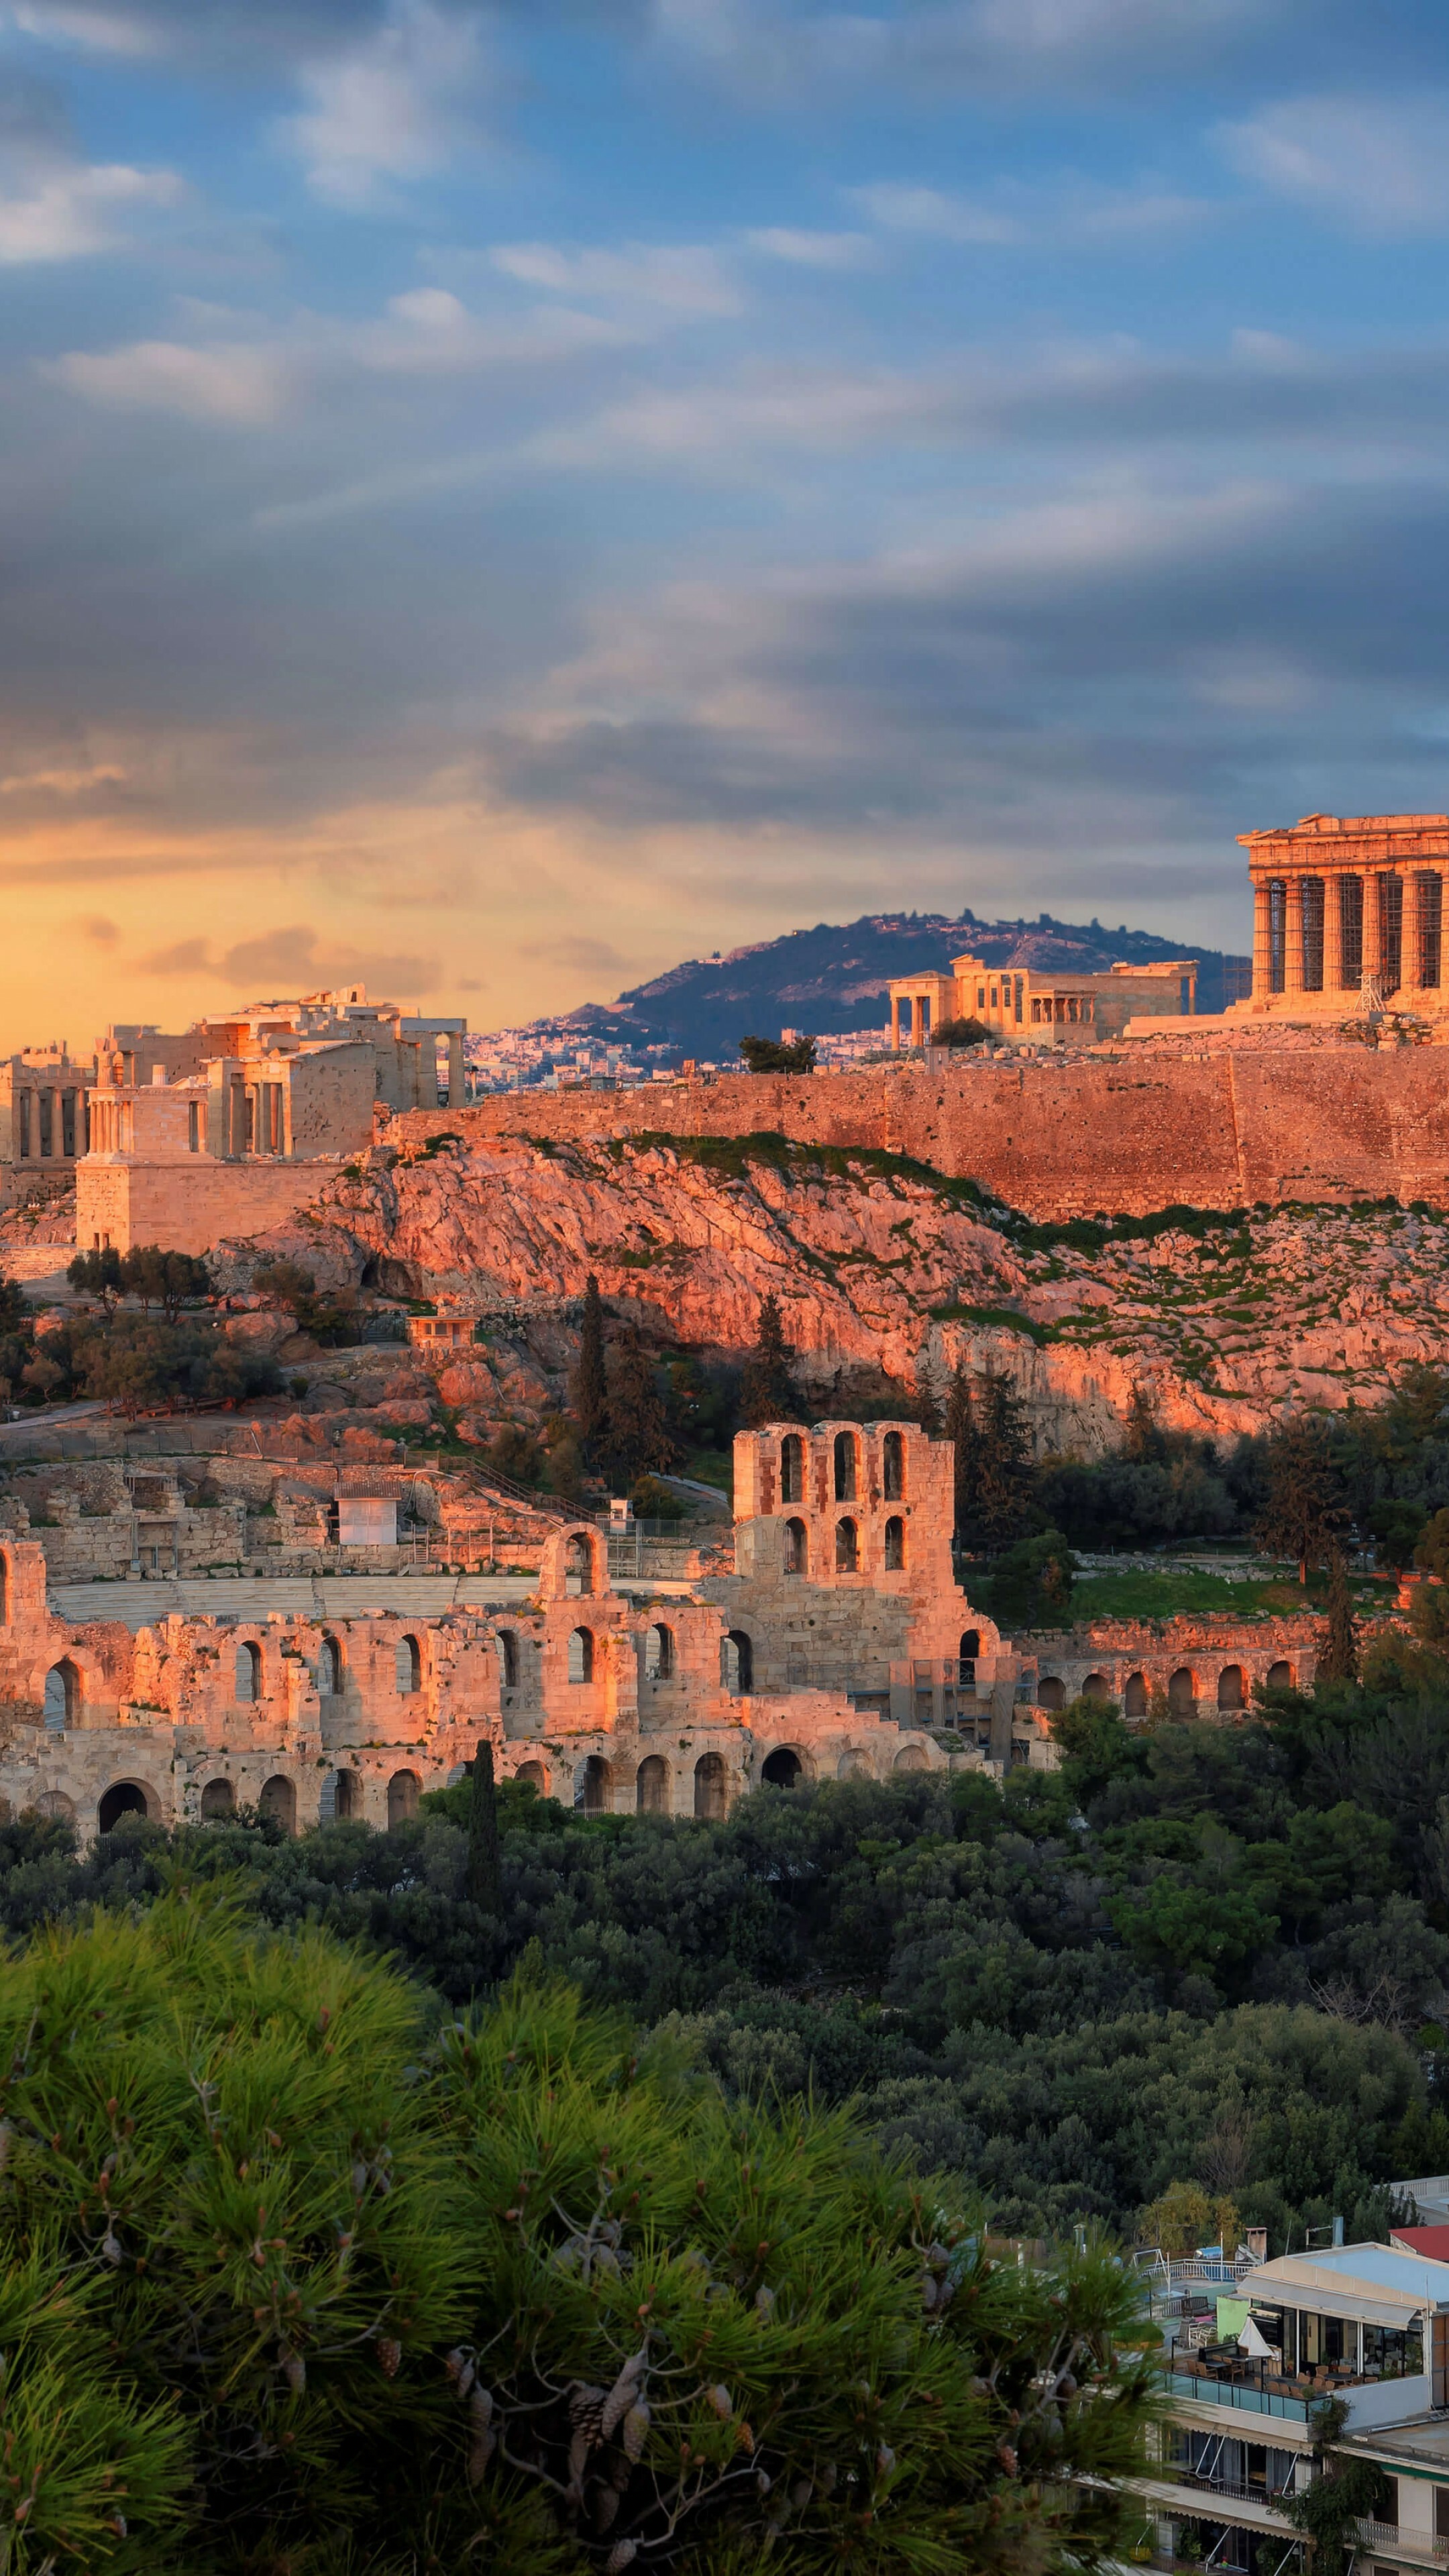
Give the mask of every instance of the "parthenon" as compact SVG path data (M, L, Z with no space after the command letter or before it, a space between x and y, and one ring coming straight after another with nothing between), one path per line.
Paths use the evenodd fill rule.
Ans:
M1316 812L1293 825L1238 836L1247 851L1254 894L1253 990L1251 1003L1237 1008L1287 1018L1343 1015L1344 996L1367 990L1381 1002L1400 995L1408 1006L1431 1018L1442 1012L1444 877L1449 865L1449 814L1422 814L1340 817Z

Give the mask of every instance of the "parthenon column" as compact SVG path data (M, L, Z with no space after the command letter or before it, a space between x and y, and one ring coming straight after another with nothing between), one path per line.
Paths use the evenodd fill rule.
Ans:
M1268 1000L1272 989L1271 950L1271 899L1268 883L1260 881L1254 884L1254 912L1252 997L1255 1003Z
M1285 900L1284 992L1288 995L1298 995L1303 991L1303 922L1302 877L1292 874L1285 881Z

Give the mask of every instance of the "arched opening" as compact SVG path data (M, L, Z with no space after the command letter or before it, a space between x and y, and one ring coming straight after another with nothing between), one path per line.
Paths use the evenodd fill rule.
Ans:
M421 1657L417 1639L410 1634L399 1640L396 1648L395 1667L396 1689L400 1695L415 1695L421 1687Z
M421 1787L419 1777L411 1770L401 1770L391 1776L387 1791L388 1825L390 1830L416 1817Z
M804 1498L803 1444L799 1434L791 1433L785 1436L781 1444L780 1472L782 1503L800 1503Z
M1048 1711L1059 1711L1065 1706L1065 1686L1061 1678L1056 1676L1044 1676L1039 1679L1037 1691L1037 1706Z
M518 1682L518 1644L515 1632L503 1630L496 1633L495 1642L499 1665L501 1686L505 1689L514 1689Z
M254 1703L260 1696L261 1656L259 1646L252 1642L244 1642L237 1647L235 1663L234 1694L238 1703Z
M696 1762L694 1777L694 1813L697 1819L722 1820L726 1812L727 1780L724 1760L717 1752L707 1752Z
M1129 1676L1125 1685L1123 1701L1124 1716L1128 1718L1145 1718L1149 1711L1149 1693L1146 1678L1140 1671Z
M215 1821L230 1818L235 1812L235 1793L232 1781L225 1778L215 1778L204 1785L201 1797L200 1810L202 1821Z
M669 1811L670 1776L668 1763L661 1757L656 1755L646 1758L639 1766L636 1783L636 1800L638 1813L664 1814Z
M676 1666L674 1633L666 1623L656 1623L647 1631L645 1641L644 1668L646 1680L656 1683L668 1681L674 1677Z
M334 1776L334 1797L333 1810L334 1818L339 1821L360 1819L362 1812L362 1776L352 1769L339 1769Z
M80 1677L74 1665L67 1657L47 1672L44 1689L43 1706L44 1725L48 1731L60 1731L76 1722L81 1704Z
M834 1496L837 1501L852 1501L857 1498L858 1488L857 1461L857 1443L854 1435L846 1430L835 1435L833 1450L834 1470Z
M547 1795L547 1774L543 1764L534 1759L520 1764L513 1776L520 1782L528 1784L540 1796Z
M594 1755L587 1757L576 1776L575 1803L587 1814L611 1812L613 1805L613 1778L610 1766L602 1757Z
M789 1748L778 1748L767 1756L762 1767L762 1780L769 1785L791 1790L801 1778L802 1765L797 1754Z
M294 1783L284 1775L273 1775L263 1785L258 1802L260 1813L289 1837L296 1833L296 1793Z
M568 1679L571 1684L588 1684L594 1679L594 1640L592 1632L585 1628L579 1628L572 1632L568 1644Z
M859 1569L859 1537L857 1525L853 1518L845 1517L836 1524L835 1539L835 1565L837 1573L856 1573Z
M319 1651L317 1681L319 1696L328 1697L341 1693L343 1664L341 1649L337 1639L324 1635Z
M1080 1697L1104 1701L1110 1700L1112 1693L1107 1677L1100 1672L1092 1672L1086 1677L1081 1686Z
M904 1447L901 1433L893 1430L885 1434L882 1446L882 1468L883 1498L887 1501L904 1499Z
M1230 1665L1222 1670L1219 1676L1217 1690L1217 1704L1220 1711L1243 1711L1245 1703L1244 1673L1239 1665Z
M588 1596L593 1591L593 1548L590 1536L583 1532L574 1532L567 1539L565 1551L565 1592L569 1595Z
M751 1638L745 1632L731 1631L721 1641L721 1685L730 1695L748 1695L753 1687L753 1647Z
M1266 1675L1266 1686L1270 1689L1290 1689L1294 1687L1294 1676L1292 1666L1287 1661L1277 1661L1270 1666Z
M892 1767L895 1772L918 1772L928 1768L927 1754L921 1745L908 1745L897 1753Z
M46 1821L74 1826L76 1819L76 1808L71 1798L61 1791L47 1791L39 1794L33 1803L33 1813Z
M123 1817L131 1814L147 1816L151 1803L144 1788L134 1782L124 1781L115 1784L102 1795L98 1809L98 1828L102 1835L111 1832Z
M1175 1715L1190 1715L1195 1712L1197 1698L1195 1678L1190 1668L1180 1667L1171 1674L1168 1686L1168 1710Z
M867 1756L858 1749L851 1748L841 1756L837 1769L837 1777L842 1779L854 1777L871 1777L871 1766Z
M905 1524L903 1518L893 1514L886 1521L884 1533L884 1562L886 1571L899 1571L905 1568Z
M786 1575L803 1576L808 1572L808 1538L806 1524L799 1517L791 1517L784 1525L783 1571Z
M980 1632L970 1631L962 1634L959 1641L958 1660L958 1686L971 1689L975 1687L977 1662L981 1652Z

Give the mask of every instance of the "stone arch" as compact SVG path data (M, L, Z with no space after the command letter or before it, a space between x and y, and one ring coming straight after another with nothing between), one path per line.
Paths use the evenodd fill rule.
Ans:
M904 1499L905 1490L905 1456L903 1436L899 1430L886 1431L882 1444L882 1498L887 1501Z
M857 1522L848 1515L837 1522L835 1533L835 1571L850 1574L859 1572L859 1532Z
M667 1682L675 1677L677 1660L674 1633L667 1623L657 1622L646 1632L644 1658L645 1680L657 1683Z
M1106 1675L1099 1671L1093 1671L1087 1675L1081 1686L1079 1697L1108 1701L1112 1696L1111 1687Z
M421 1783L417 1773L403 1768L392 1775L388 1782L387 1801L389 1830L415 1818L418 1812Z
M518 1685L519 1671L518 1640L515 1631L504 1629L496 1632L495 1643L499 1664L501 1688L512 1689Z
M112 1784L100 1798L98 1806L98 1830L102 1835L111 1832L124 1816L134 1814L160 1821L161 1803L155 1792L147 1784L130 1780L123 1780Z
M724 1760L719 1753L711 1751L702 1755L696 1763L694 1773L694 1813L697 1819L723 1820L727 1804L727 1776Z
M82 1703L81 1679L76 1665L67 1657L58 1662L46 1675L43 1699L44 1725L48 1731L58 1732L77 1723Z
M593 1632L582 1626L571 1633L568 1643L567 1677L570 1684L587 1684L593 1682L595 1669L595 1644Z
M790 1517L784 1526L783 1572L791 1576L804 1576L808 1574L808 1534L805 1522L800 1517Z
M858 1441L853 1431L843 1430L835 1435L833 1447L834 1500L839 1501L852 1501L857 1500L859 1489Z
M638 1813L667 1814L670 1810L670 1768L666 1760L658 1755L650 1755L640 1764L636 1778L636 1800Z
M336 1821L360 1820L363 1808L363 1783L361 1774L351 1768L339 1768L333 1775L333 1816Z
M274 1823L289 1837L296 1833L296 1792L293 1781L281 1774L272 1776L263 1784L258 1802L260 1813Z
M1196 1679L1191 1667L1179 1667L1170 1676L1168 1684L1168 1707L1172 1715L1190 1715L1196 1712L1197 1700Z
M884 1534L884 1566L886 1571L904 1571L906 1559L906 1543L905 1522L902 1516L892 1515L886 1519Z
M564 1592L571 1596L591 1596L594 1591L594 1547L592 1533L575 1529L568 1534L564 1549Z
M762 1764L761 1778L766 1784L784 1789L793 1789L805 1773L801 1756L790 1746L781 1746L771 1751Z
M1233 1664L1224 1668L1219 1674L1217 1688L1217 1705L1220 1711L1227 1712L1242 1711L1246 1705L1245 1678L1241 1665Z
M541 1796L548 1795L548 1775L544 1764L536 1760L529 1760L519 1765L513 1775L518 1781L527 1783Z
M341 1645L335 1636L328 1634L322 1638L319 1650L317 1672L317 1689L320 1697L330 1697L341 1693L344 1668L344 1662Z
M780 1473L781 1500L785 1503L800 1503L804 1498L804 1471L803 1444L800 1434L792 1432L785 1435L781 1442Z
M575 1776L575 1804L587 1814L613 1812L613 1772L608 1762L601 1756L590 1754L580 1766Z
M413 1634L407 1634L397 1641L395 1660L396 1691L401 1695L414 1695L421 1689L421 1655L418 1639Z
M837 1767L837 1777L842 1779L873 1776L873 1768L867 1755L858 1747L847 1748L840 1758Z
M234 1673L234 1697L238 1703L253 1703L261 1697L261 1653L258 1645L251 1641L243 1641L236 1649Z
M1265 1677L1266 1687L1270 1689L1292 1689L1295 1685L1295 1677L1291 1664L1285 1660L1274 1661L1269 1668Z
M1048 1711L1059 1711L1065 1706L1065 1685L1060 1676L1044 1675L1039 1678L1037 1689L1037 1706Z
M721 1641L721 1687L732 1696L749 1695L753 1689L753 1642L747 1632L732 1629Z
M921 1744L908 1744L896 1754L892 1767L895 1772L917 1772L926 1770L929 1766L927 1753Z
M962 1634L959 1640L958 1655L958 1686L974 1689L977 1677L976 1666L981 1653L980 1632L973 1630Z
M61 1822L74 1826L77 1813L74 1802L66 1793L56 1790L41 1792L33 1802L33 1812L47 1821Z
M200 1813L203 1821L217 1821L227 1819L234 1815L236 1804L234 1785L229 1778L218 1777L206 1782L201 1794Z
M1124 1689L1123 1710L1125 1718L1145 1718L1149 1712L1150 1698L1147 1680L1143 1673L1136 1672L1128 1676Z

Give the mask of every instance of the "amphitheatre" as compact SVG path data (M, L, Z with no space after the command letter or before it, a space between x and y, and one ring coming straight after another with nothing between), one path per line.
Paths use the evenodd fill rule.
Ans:
M1103 998L1116 970L1067 1010L1002 972L990 989L985 1043L901 1046L850 1072L720 1075L461 1100L461 1022L412 1022L354 992L253 1007L197 1034L107 1033L93 1073L36 1056L11 1059L4 1265L38 1301L37 1342L64 1316L69 1255L144 1240L208 1254L224 1334L307 1372L254 1423L12 1425L0 1450L5 1725L0 1794L103 1831L128 1809L169 1820L259 1806L289 1831L335 1816L394 1822L491 1742L499 1770L582 1807L713 1815L754 1784L859 1770L1052 1764L1049 1711L1082 1692L1116 1699L1131 1723L1162 1707L1234 1719L1261 1683L1310 1684L1322 1636L1318 1617L1106 1622L1005 1637L970 1599L952 1554L953 1456L907 1402L961 1365L1014 1380L1040 1451L1104 1454L1143 1394L1168 1428L1229 1441L1303 1407L1379 1402L1406 1364L1449 1365L1449 1018L1439 1015L1439 869L1449 863L1449 817L1321 818L1249 841L1256 909L1253 994L1211 1019L1174 1011L1170 977L1145 1015ZM586 1279L653 1350L744 1351L772 1294L796 1357L801 1414L736 1436L732 1511L630 1536L490 1473L484 1453L500 1425L538 1432L562 1407ZM290 1262L358 1305L356 1347L319 1351L252 1284L261 1260ZM50 1109L13 1106L53 1079Z

